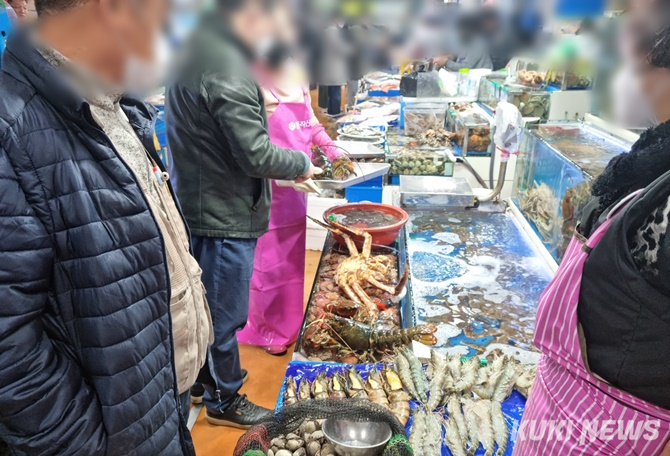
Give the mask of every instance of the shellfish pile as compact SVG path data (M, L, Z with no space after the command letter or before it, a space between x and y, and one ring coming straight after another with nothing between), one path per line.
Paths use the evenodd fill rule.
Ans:
M554 248L558 246L559 241L558 226L558 212L559 202L550 186L545 183L538 184L534 182L533 187L525 191L521 196L521 209L524 213L535 225L543 239Z
M451 103L450 110L453 121L453 128L457 131L452 137L452 142L463 149L465 148L465 140L467 137L467 152L487 152L492 142L490 122L470 103Z
M301 346L304 355L313 361L335 360L353 364L363 361L377 362L375 354L385 355L392 353L395 347L408 344L414 340L434 346L437 340L434 334L438 329L433 325L421 325L409 328L399 328L400 318L398 305L393 305L393 297L398 295L404 286L407 276L407 271L397 283L390 278L397 276L397 262L394 256L372 255L372 238L369 233L331 221L332 226L323 224L315 219L311 220L342 236L347 245L350 254L338 260L334 269L330 268L324 277L323 268L319 279L325 279L324 294L315 293L315 305L310 308ZM364 237L363 249L359 252L352 238L343 229ZM326 268L329 261L324 258Z
M426 150L401 148L398 152L396 156L390 163L390 173L394 175L444 175L447 160L443 152Z
M321 428L324 420L305 420L299 428L290 433L272 439L270 449L266 452L267 456L336 456L335 450L332 444L327 442Z
M410 111L406 108L404 116L404 127L405 135L410 136L415 136L428 131L429 130L438 131L443 128L444 125L446 112L438 114L439 111L431 109L427 109L419 111Z
M532 92L523 92L519 94L510 94L509 102L513 104L518 108L523 117L537 117L546 120L549 114L549 98L545 96L533 95Z

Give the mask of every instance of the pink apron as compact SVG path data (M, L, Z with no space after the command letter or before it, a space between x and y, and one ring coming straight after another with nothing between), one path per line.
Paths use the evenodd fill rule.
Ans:
M255 252L254 269L250 287L249 314L246 327L236 335L239 342L263 347L274 346L288 346L295 342L303 320L304 308L304 288L307 199L306 195L288 187L279 187L272 181L272 198L269 231L259 239ZM281 102L271 87L270 92L280 103L268 120L269 139L277 146L302 151L311 156L310 150L312 143L312 113L307 92L303 87L304 102L300 103Z
M579 335L577 314L583 268L589 252L597 245L613 221L614 209L607 220L586 240L574 237L565 254L558 272L541 297L537 313L535 343L542 352L537 374L517 436L514 456L552 455L627 455L650 456L659 454L670 436L670 411L657 407L609 385L588 371L583 358ZM633 198L635 193L618 205L618 210Z

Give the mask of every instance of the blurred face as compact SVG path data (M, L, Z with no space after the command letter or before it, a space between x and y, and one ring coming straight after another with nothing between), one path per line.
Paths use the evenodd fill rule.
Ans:
M146 61L150 61L155 58L157 52L156 45L157 37L161 35L167 23L168 15L168 0L100 0L100 14L103 24L110 39L116 41L116 49L125 59L134 58Z
M624 59L631 63L642 94L648 102L658 121L663 122L668 119L668 111L670 107L670 69L656 67L649 63L646 53L649 46L648 40L654 36L654 32L664 26L663 19L657 15L658 11L654 4L659 0L636 0L633 5L624 35L627 40L623 44Z
M284 2L280 2L274 9L272 14L273 26L276 38L291 47L297 43L297 36L294 21L289 6Z
M28 13L27 3L26 0L11 0L13 1L9 2L11 7L13 8L16 14L19 19L23 19L27 17Z
M231 25L238 38L248 47L253 50L256 50L267 42L274 38L276 30L274 16L274 10L269 10L264 7L261 0L247 0L246 4L243 8L232 15L230 19Z
M668 116L670 107L670 69L654 67L643 60L636 67L636 72L642 92L649 103L658 121L662 123L670 119Z

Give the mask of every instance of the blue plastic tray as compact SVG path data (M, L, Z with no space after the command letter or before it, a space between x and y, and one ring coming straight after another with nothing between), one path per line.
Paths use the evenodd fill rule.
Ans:
M298 387L303 380L313 381L320 372L326 372L328 376L338 371L342 372L350 367L349 365L330 363L319 363L292 361L287 367L285 378L289 376L293 376L297 383ZM517 433L525 407L526 399L519 393L515 390L512 394L502 405L510 433L510 439L504 456L511 456L512 454ZM375 365L367 364L365 365L355 365L360 374L366 380L369 372L375 366L381 368L381 365ZM286 381L284 379L276 406L277 410L282 407ZM444 443L444 428L442 438L443 442L441 456L452 456L451 452ZM412 422L412 417L411 415L406 427L409 436L411 434ZM413 400L409 404L412 410L419 408L419 403ZM485 451L480 447L474 455L479 456L484 455ZM447 418L448 414L445 411L443 417Z

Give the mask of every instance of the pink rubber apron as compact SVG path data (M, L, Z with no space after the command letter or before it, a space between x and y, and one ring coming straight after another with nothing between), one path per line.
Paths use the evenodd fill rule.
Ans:
M269 231L259 239L255 253L254 268L250 290L248 325L237 334L238 342L265 347L289 345L295 342L302 323L304 311L304 275L305 261L307 198L305 193L301 193L289 187L279 187L272 181L272 198ZM302 151L311 156L310 150L312 141L312 113L307 92L303 87L304 102L300 103L282 102L271 87L270 92L280 102L268 121L269 139L277 146Z
M514 452L514 456L547 455L610 455L651 456L659 454L670 436L670 411L657 407L609 385L588 371L582 355L577 315L582 273L590 251L597 245L612 222L613 216L617 211L613 210L607 220L586 240L574 237L565 254L558 272L541 297L537 313L535 343L542 352L534 385L526 407L522 423L518 431ZM617 209L628 203L634 195L630 196Z

